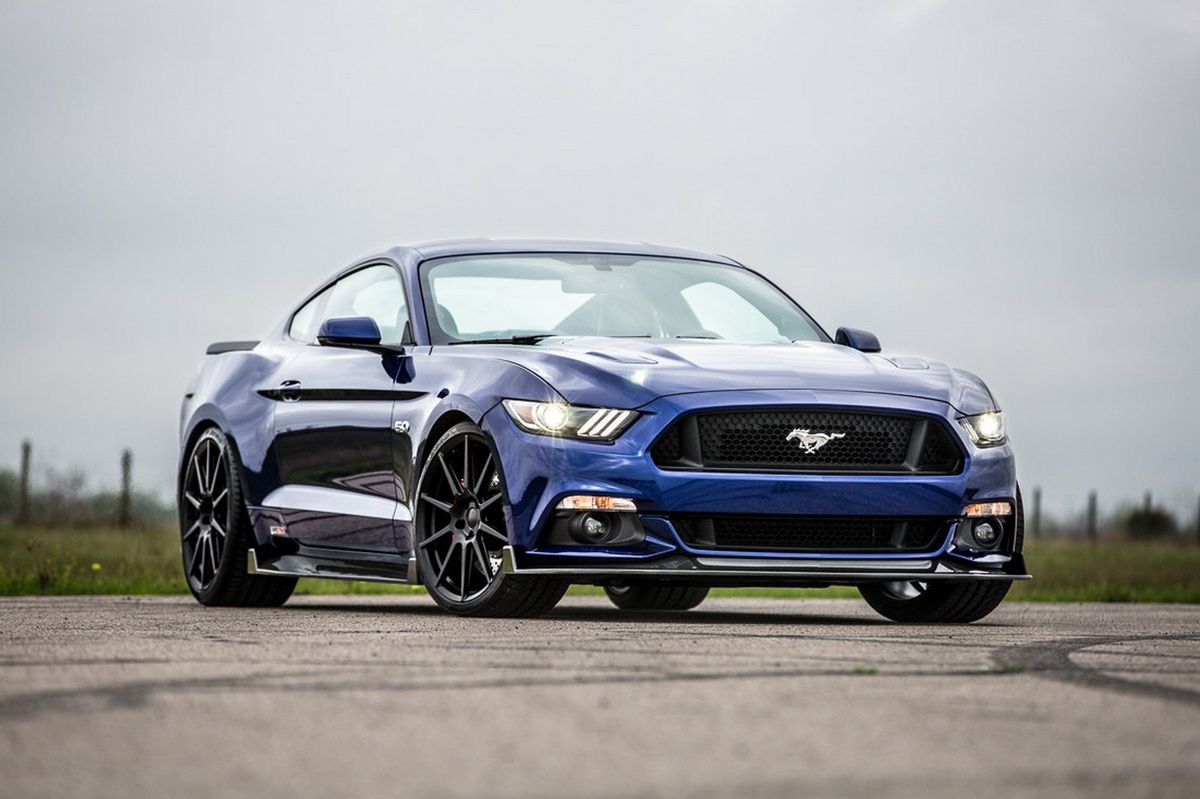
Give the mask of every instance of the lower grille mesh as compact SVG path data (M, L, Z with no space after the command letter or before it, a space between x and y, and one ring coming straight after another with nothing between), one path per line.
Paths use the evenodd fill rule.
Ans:
M804 552L824 551L883 552L928 551L939 544L949 521L943 519L910 519L739 515L735 516L692 516L672 515L670 520L684 542L696 548Z

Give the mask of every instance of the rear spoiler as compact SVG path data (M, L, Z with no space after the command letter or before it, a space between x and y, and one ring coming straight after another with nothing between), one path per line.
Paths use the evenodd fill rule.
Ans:
M230 352L245 351L252 350L260 341L227 341L225 342L217 342L209 345L206 351L206 355L216 355Z

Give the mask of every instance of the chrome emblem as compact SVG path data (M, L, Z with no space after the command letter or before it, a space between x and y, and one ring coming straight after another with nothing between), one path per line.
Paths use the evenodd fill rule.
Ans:
M811 432L810 430L797 428L791 431L785 439L789 442L796 440L804 454L813 454L831 441L845 437L844 433L831 433Z

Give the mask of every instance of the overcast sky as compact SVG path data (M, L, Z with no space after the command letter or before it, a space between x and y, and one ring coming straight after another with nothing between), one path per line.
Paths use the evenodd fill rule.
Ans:
M876 331L887 350L927 355L975 371L987 380L1008 414L1023 486L1042 485L1050 511L1079 511L1094 486L1105 510L1146 490L1192 515L1200 489L1200 6L1194 2L854 2L236 3L2 2L0 15L0 466L16 466L21 438L34 440L37 468L81 466L95 487L115 485L121 448L132 447L140 486L171 492L181 394L209 341L262 336L316 282L354 257L391 244L439 237L528 235L653 241L731 254L776 278L829 329L846 324Z

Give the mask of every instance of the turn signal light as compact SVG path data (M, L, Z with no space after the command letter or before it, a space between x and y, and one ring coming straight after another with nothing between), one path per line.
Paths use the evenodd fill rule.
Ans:
M631 499L607 496L579 495L572 495L561 500L555 508L559 510L580 511L592 511L613 512L626 511L633 512L637 510L635 503Z
M966 505L963 511L963 515L968 518L983 517L990 517L1007 516L1013 514L1012 503L1005 501L996 501L994 502L988 502L974 503Z

